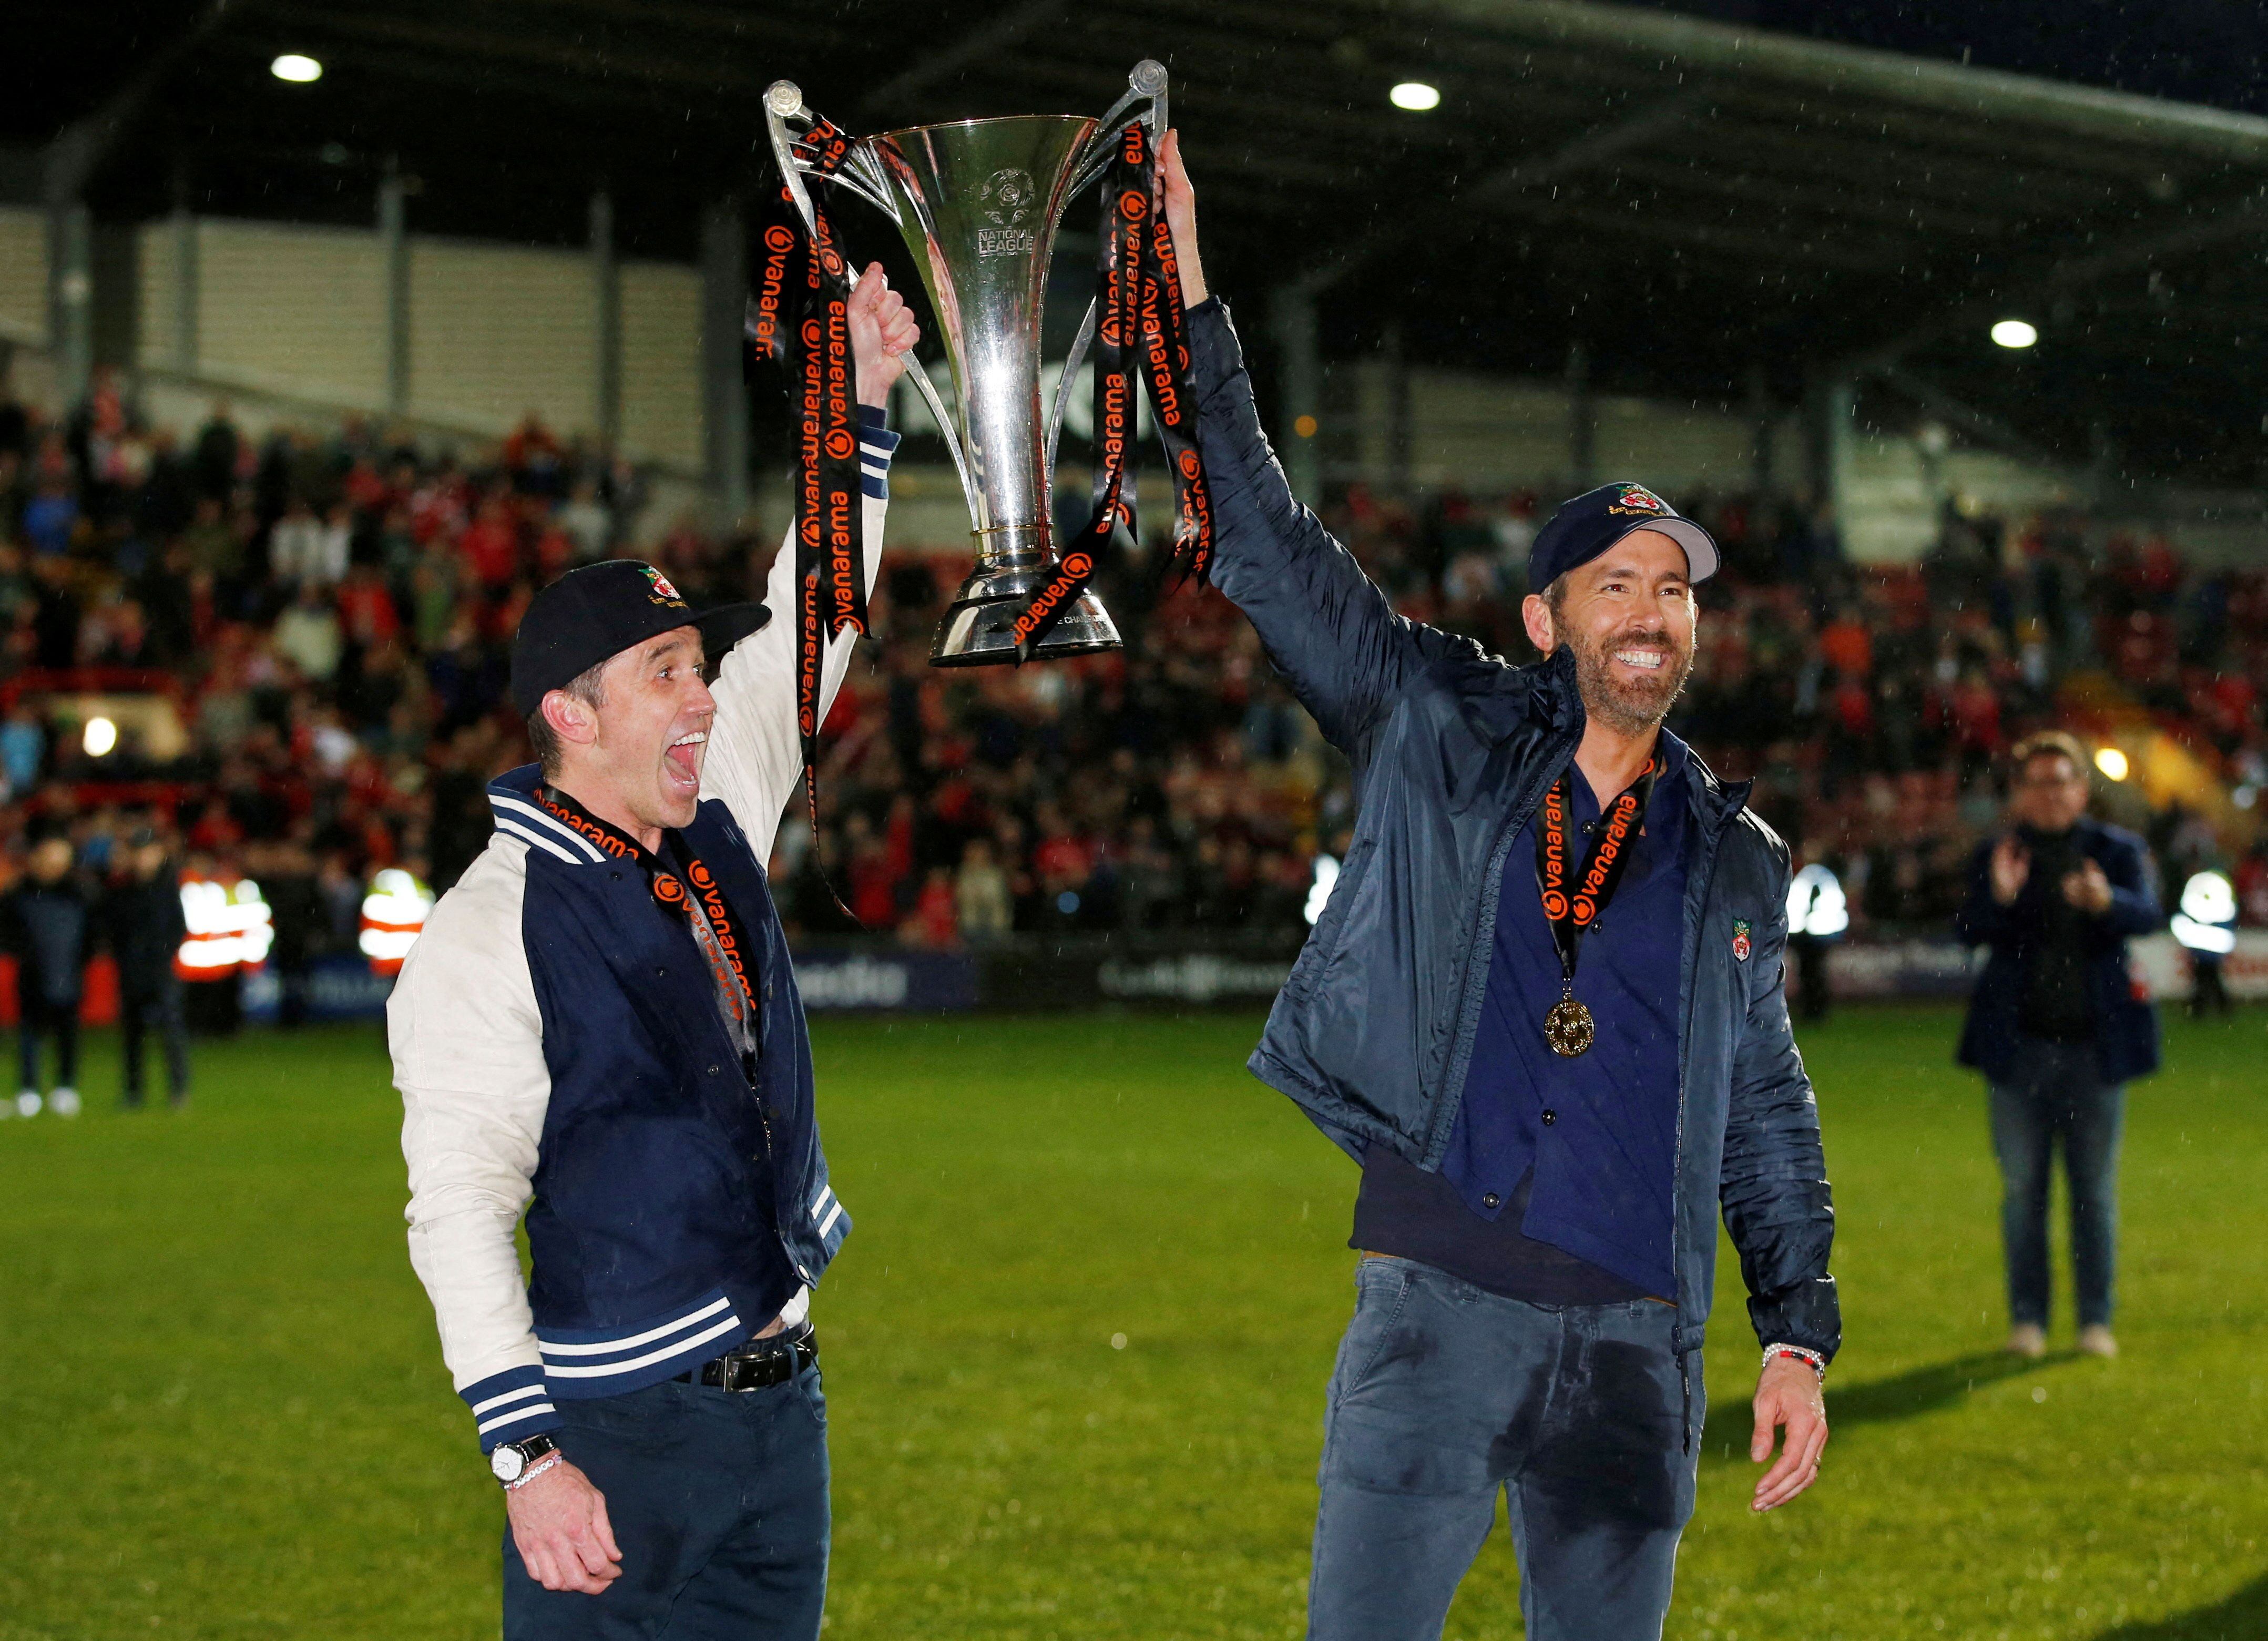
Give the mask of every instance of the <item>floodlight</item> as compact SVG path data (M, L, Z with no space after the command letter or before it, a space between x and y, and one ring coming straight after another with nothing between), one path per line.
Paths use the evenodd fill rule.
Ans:
M271 72L276 78L295 84L309 84L320 78L324 68L319 60L301 54L287 53L277 56L270 63Z
M1999 320L1991 327L1991 339L1997 344L2006 349L2019 350L2029 348L2035 344L2038 336L2037 329L2028 321L2013 318Z
M2095 755L2095 765L2103 776L2115 782L2124 782L2131 772L2129 760L2123 751L2114 747L2106 746L2098 749Z
M1435 109L1440 102L1440 93L1435 86L1424 82L1410 81L1395 85L1389 92L1389 99L1395 107L1410 112L1426 112Z
M84 747L88 756L100 758L114 750L118 740L117 727L112 720L104 717L95 717L88 719L84 731Z

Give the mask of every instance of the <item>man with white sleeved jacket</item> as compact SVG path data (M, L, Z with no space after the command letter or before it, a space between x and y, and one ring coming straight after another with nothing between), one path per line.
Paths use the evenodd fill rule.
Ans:
M488 848L433 911L389 1002L389 1040L404 1106L410 1257L435 1306L445 1358L506 1496L503 1606L505 1637L814 1637L821 1623L829 1534L825 1415L808 1294L850 1227L820 1148L803 1011L762 865L800 772L793 627L795 552L791 542L772 565L765 600L696 614L652 566L615 560L571 571L533 601L514 643L512 689L541 761L490 784L496 828ZM850 298L869 584L878 565L892 448L880 411L917 329L876 265ZM845 675L854 634L826 645L820 717ZM513 1233L524 1210L534 1272L523 1286ZM708 657L722 654L713 693L703 681Z

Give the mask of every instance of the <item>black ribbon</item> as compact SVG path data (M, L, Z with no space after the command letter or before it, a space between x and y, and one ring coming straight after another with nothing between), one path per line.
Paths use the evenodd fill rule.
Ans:
M794 405L796 585L798 597L797 707L807 806L816 847L819 833L817 775L821 681L826 640L848 629L864 636L870 630L853 357L848 322L850 271L828 219L814 195L807 224L784 175L760 237L762 260L746 337L749 354L776 362L790 378ZM851 140L823 118L793 144L820 178L834 175L852 151ZM838 908L851 915L828 884Z
M827 636L868 630L854 369L848 322L849 271L828 219L814 198L812 221L806 226L784 177L760 239L762 258L747 337L751 351L777 363L791 379L795 408L793 440L797 467L794 533L799 595L798 706L806 776L814 810L821 662ZM831 175L851 152L850 140L823 120L794 145L820 177Z
M711 870L693 853L680 832L664 831L663 838L670 860L646 850L635 839L591 813L570 795L556 787L543 786L536 791L537 800L552 816L618 859L631 861L644 872L657 902L692 924L688 899L696 901L746 1004L750 1030L755 1031L762 1014L740 946L740 934L746 926L734 916ZM694 940L707 959L708 950L696 931ZM720 972L714 976L721 988L727 976Z
M1137 529L1130 462L1135 434L1135 377L1145 382L1171 467L1175 508L1174 561L1180 581L1208 582L1213 550L1213 512L1196 434L1196 406L1188 382L1189 356L1176 257L1166 214L1155 151L1147 124L1138 121L1122 132L1109 173L1099 249L1094 424L1096 467L1093 517L1065 550L1056 574L1035 593L1015 621L1019 661L1027 660L1067 608L1082 594L1116 527Z
M1603 815L1579 871L1568 875L1573 851L1569 832L1572 801L1571 769L1563 770L1545 797L1536 835L1536 875L1543 909L1571 997L1582 937L1594 925L1620 884L1662 763L1656 759L1634 784L1619 795Z

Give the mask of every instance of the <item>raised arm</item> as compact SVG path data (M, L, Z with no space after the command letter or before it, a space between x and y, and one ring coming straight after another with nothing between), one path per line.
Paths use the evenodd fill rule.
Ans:
M703 773L703 797L724 799L761 862L768 858L782 813L792 797L802 769L796 695L797 596L792 527L773 561L763 597L772 616L765 626L734 646L724 660L712 690L717 708ZM864 493L862 518L869 597L879 572L887 499L887 474L898 436L886 429L880 411L862 407L860 448ZM819 717L823 723L847 671L858 636L848 630L826 639Z
M718 705L703 773L703 795L725 800L760 860L768 859L778 822L802 768L796 699L797 592L792 526L768 576L764 600L772 619L724 657L712 693ZM876 264L871 264L850 295L849 317L860 410L859 444L863 485L862 526L869 597L880 569L887 496L887 471L899 437L887 430L882 408L919 334L910 313ZM823 722L846 673L856 636L847 631L825 642L818 717Z
M1179 151L1178 133L1168 133L1162 151L1167 202L1190 323L1191 379L1198 407L1198 441L1213 498L1217 540L1213 580L1256 626L1274 665L1333 744L1353 755L1408 676L1437 658L1478 651L1468 641L1401 617L1348 552L1293 496L1260 423L1239 340L1224 306L1210 297L1197 251L1193 191Z

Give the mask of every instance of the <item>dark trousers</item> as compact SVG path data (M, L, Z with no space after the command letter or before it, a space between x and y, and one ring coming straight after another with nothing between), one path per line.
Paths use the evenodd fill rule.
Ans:
M2080 1325L2110 1324L2113 1310L2117 1219L2117 1163L2123 1122L2123 1085L2102 1081L2093 1043L2066 1044L2027 1038L2022 1046L2016 1078L1990 1084L1992 1138L2004 1182L2002 1224L2012 1322L2046 1327L2051 1311L2048 1218L2053 1153L2060 1144L2069 1187L2072 1252Z
M36 1091L44 1088L40 1079L40 1039L52 1034L56 1045L57 1087L76 1087L78 1038L78 1005L77 998L66 1004L52 1003L33 993L21 998L19 1033L19 1088Z
M504 1541L503 1634L507 1641L813 1641L820 1632L830 1536L825 1401L815 1365L785 1386L740 1394L671 1380L613 1398L556 1401L565 1424L556 1439L604 1496L622 1558L622 1575L600 1595L546 1591L527 1574L507 1526Z
M1365 1257L1359 1267L1357 1310L1340 1349L1329 1392L1309 1604L1310 1641L1432 1641L1440 1635L1455 1589L1491 1532L1498 1490L1506 1495L1528 1641L1655 1641L1668 1609L1677 1543L1693 1507L1701 1398L1697 1383L1690 1417L1670 1343L1676 1310L1653 1301L1587 1306L1539 1306L1491 1295L1432 1267L1407 1260Z
M166 1067L169 1096L177 1106L187 1099L189 1085L189 1060L180 981L169 975L154 990L125 991L121 997L121 1017L124 1104L136 1107L144 1101L145 1031L158 1032Z

